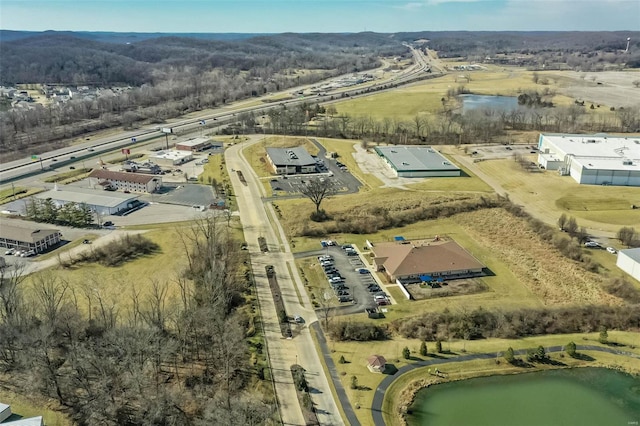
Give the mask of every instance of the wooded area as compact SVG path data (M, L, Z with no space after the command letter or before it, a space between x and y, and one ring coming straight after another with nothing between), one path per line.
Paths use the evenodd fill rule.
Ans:
M177 230L176 244L182 245L187 254L188 266L176 276L164 282L149 282L143 277L126 277L133 291L132 309L123 310L118 301L105 299L93 287L101 287L99 282L88 285L86 291L75 288L49 272L36 273L28 287L22 268L0 268L0 368L3 385L19 393L37 395L56 400L60 410L67 412L78 425L203 425L272 424L276 411L261 342L248 346L248 339L257 333L259 318L253 297L251 274L243 262L246 255L229 235L227 225L221 220L210 217L197 221L193 226ZM170 285L178 288L179 300L173 301L167 297ZM141 298L140 286L150 286L146 296ZM263 363L249 362L255 357Z

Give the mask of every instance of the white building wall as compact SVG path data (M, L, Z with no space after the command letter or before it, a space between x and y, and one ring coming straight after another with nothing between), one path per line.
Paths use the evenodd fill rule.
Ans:
M624 250L618 252L618 256L617 260L616 265L625 272L640 282L640 263L636 261L628 255L627 255Z
M460 177L460 171L456 170L450 171L427 171L405 172L396 172L396 175L400 177L414 178L425 177Z

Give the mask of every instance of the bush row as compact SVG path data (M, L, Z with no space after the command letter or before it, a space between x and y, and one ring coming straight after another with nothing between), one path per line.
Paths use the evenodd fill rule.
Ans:
M94 262L99 263L105 266L117 266L129 261L145 255L153 253L159 250L159 246L154 242L141 235L126 235L116 240L111 242L102 247L96 248L82 253L71 263L86 262Z
M446 340L450 338L456 338L468 340L486 338L517 338L536 335L593 332L603 328L622 330L636 330L640 328L640 305L627 306L597 306L525 309L509 311L490 311L480 308L470 311L451 312L447 310L441 312L424 314L416 318L399 320L391 324L392 330L408 338L415 338L426 341Z
M386 340L389 336L388 330L384 327L366 323L352 322L342 322L338 323L334 323L330 325L328 331L331 338L340 341L358 341L381 340Z

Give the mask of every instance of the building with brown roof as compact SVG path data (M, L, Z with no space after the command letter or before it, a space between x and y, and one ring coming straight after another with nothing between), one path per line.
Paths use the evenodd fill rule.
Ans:
M20 223L20 226L3 221L0 225L0 247L27 251L32 250L37 253L41 252L60 243L62 235L58 229L43 228L38 224L29 225Z
M157 175L113 171L102 169L94 169L89 175L90 184L92 188L105 187L105 183L109 183L111 187L117 189L125 191L141 193L152 193L159 189L162 185L162 178Z
M377 243L373 244L371 248L375 270L384 272L391 283L397 280L422 280L426 277L450 279L474 276L482 274L485 266L463 248L454 241L437 237L432 240L408 241L401 240L393 242Z
M383 356L377 355L372 355L367 359L368 365L367 365L370 371L382 373L386 368L386 360Z

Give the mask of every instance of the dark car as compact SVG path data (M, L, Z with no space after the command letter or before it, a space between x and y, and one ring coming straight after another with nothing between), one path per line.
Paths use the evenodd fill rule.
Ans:
M368 291L372 293L378 292L381 291L381 288L377 286L376 287L372 287L368 288Z
M105 221L103 224L103 226L112 226L114 225L112 221Z

